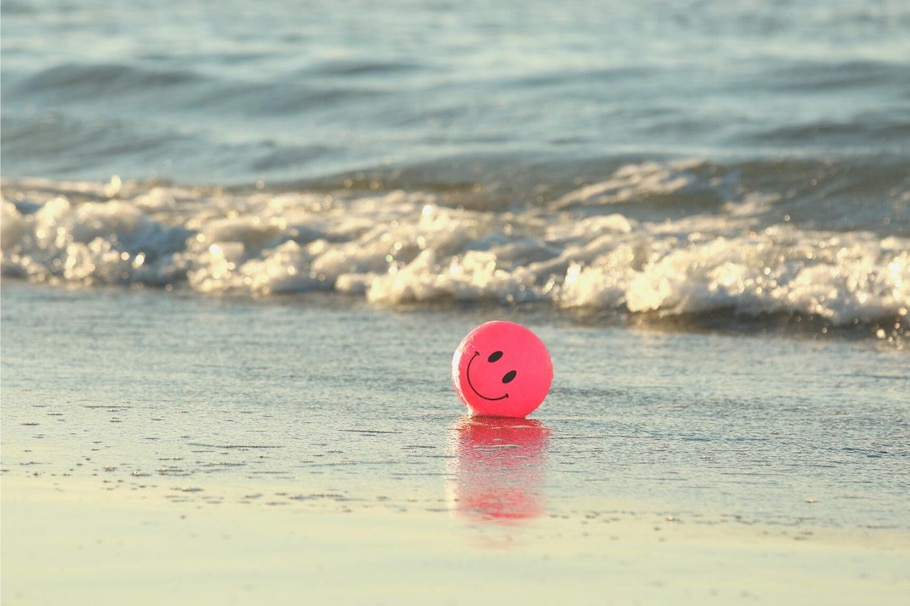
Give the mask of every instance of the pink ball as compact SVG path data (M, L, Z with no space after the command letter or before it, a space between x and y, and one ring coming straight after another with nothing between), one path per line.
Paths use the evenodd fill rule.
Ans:
M455 352L452 365L452 378L455 389L461 399L471 410L474 415L524 418L538 407L544 400L552 383L553 373L551 358L544 344L533 332L521 325L504 321L492 321L477 327L466 336Z

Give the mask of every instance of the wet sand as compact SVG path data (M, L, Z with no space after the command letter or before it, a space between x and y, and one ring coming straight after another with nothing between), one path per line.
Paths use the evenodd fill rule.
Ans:
M252 502L245 491L223 487L216 502L204 502L201 490L185 501L164 499L165 488L105 490L78 480L7 476L3 478L3 604L196 604L200 603L429 604L571 603L576 604L902 604L910 592L910 536L898 533L743 525L723 521L581 508L563 515L511 520L398 504L293 501L286 493L265 493Z

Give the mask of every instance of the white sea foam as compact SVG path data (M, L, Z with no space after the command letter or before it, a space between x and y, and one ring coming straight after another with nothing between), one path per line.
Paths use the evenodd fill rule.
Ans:
M648 164L623 168L595 187L583 186L545 206L530 206L523 212L489 212L446 206L441 196L427 192L231 192L130 183L102 184L25 181L4 183L2 209L2 273L39 281L78 284L134 284L186 286L203 293L246 293L257 296L323 290L352 294L384 306L444 299L509 303L539 301L561 308L584 308L672 316L727 310L737 315L792 314L819 317L836 326L891 320L906 323L910 304L910 241L900 236L882 237L867 231L839 232L801 229L789 223L762 221L769 200L760 193L731 193L736 186L724 181L713 192L730 198L718 211L696 212L675 220L641 220L619 213L599 214L602 204L634 200L623 191L673 192L692 185L687 166L663 167Z

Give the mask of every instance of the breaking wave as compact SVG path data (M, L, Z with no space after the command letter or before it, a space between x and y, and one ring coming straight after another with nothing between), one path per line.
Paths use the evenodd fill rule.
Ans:
M716 314L754 321L779 316L815 319L822 328L864 326L881 339L899 340L907 334L910 303L910 238L900 232L811 228L815 222L801 224L786 213L779 194L744 189L737 171L707 174L699 163L641 163L622 165L601 181L580 184L544 201L518 201L505 209L466 204L440 191L393 189L229 190L113 180L107 183L24 180L4 181L2 208L2 275L58 285L135 284L213 294L241 293L259 297L324 290L362 297L375 305L400 306L444 300L503 304L534 303L583 312L667 320ZM905 213L908 195L896 194L890 205Z

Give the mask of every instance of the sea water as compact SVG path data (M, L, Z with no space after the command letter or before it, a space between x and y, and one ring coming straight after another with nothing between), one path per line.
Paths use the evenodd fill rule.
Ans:
M859 326L867 336L895 343L905 335L910 294L910 143L908 9L899 1L733 5L563 2L448 5L434 2L258 3L223 3L216 12L205 3L99 3L85 2L6 2L3 8L3 275L60 284L122 284L254 295L331 291L391 306L441 300L536 303L598 319L634 314L638 319L709 321L711 325L757 320L759 327L809 319L813 331Z
M602 510L647 500L655 510L705 512L767 522L906 528L910 431L907 344L910 323L910 9L902 2L755 3L649 2L305 2L64 2L48 1L2 3L2 89L3 459L5 473L76 474L116 485L164 483L185 499L209 476L242 486L271 478L287 498L374 500L479 511L519 515L567 512L589 500ZM448 382L450 354L472 326L497 317L532 325L552 350L556 375L552 393L531 424L487 427L468 424Z

